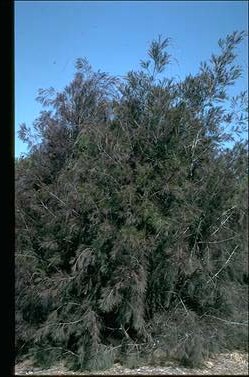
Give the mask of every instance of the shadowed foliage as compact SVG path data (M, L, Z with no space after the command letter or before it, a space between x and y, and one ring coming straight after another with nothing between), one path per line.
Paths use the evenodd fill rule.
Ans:
M220 52L201 64L198 74L188 76L180 82L163 76L171 57L167 51L170 40L160 37L152 42L148 52L148 60L141 61L141 71L129 71L123 81L104 73L94 72L86 59L77 59L74 80L61 92L57 93L54 89L40 90L37 99L44 107L31 130L24 124L20 126L19 137L29 145L29 154L16 160L16 352L17 360L30 356L40 365L47 366L64 359L72 369L102 369L110 367L117 359L132 368L142 362L162 363L168 358L174 358L189 366L197 365L210 353L226 349L246 349L248 329L247 324L248 286L247 209L247 143L244 134L247 123L247 93L230 98L228 89L243 74L236 62L236 48L245 36L245 32L235 32L219 42Z

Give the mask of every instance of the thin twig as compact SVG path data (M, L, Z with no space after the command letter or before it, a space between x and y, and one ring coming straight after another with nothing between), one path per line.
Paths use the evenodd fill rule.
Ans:
M223 270L228 263L232 256L235 252L239 246L238 244L231 253L225 263L219 270L216 274L211 277L210 278L207 282L207 284L216 277L217 277L219 273Z
M192 249L191 248L190 256L190 260L192 260L192 257L196 247L197 242L197 238L199 235L200 228L203 221L203 219L200 219L197 229L195 237L194 245Z
M17 253L15 253L15 256L20 257L25 257L30 258L37 259L37 257L32 255Z
M56 218L56 215L43 203L44 202L40 200L41 203L44 208L55 218Z
M47 190L48 193L55 198L65 206L67 206L67 204L56 195L53 193ZM76 213L79 217L79 214L76 210L72 209L72 212Z
M214 244L221 243L231 240L235 238L235 237L236 236L232 237L222 240L216 241L200 241L197 243L204 244Z
M230 213L226 218L226 219L222 221L220 225L211 235L212 236L216 234L220 229L228 220L232 215L234 213Z
M64 325L62 326L66 325L69 325L74 324L80 322L84 320L83 318L80 319L75 321L69 322L59 322L58 325Z
M228 324L236 325L247 326L248 326L248 323L246 322L240 322L230 321L214 316L205 314L202 316L209 317L219 320Z
M59 349L63 351L65 352L63 353L69 353L73 355L78 357L79 355L69 350L65 349L61 347L51 347L43 349L35 351L38 352L42 352L54 349ZM33 353L28 353L28 355L30 355Z

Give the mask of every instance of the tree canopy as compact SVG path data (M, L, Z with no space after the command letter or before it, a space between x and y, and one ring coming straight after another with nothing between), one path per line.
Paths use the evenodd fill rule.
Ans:
M151 42L147 60L141 60L141 70L128 72L123 81L104 72L94 72L86 59L77 59L73 81L60 92L52 88L39 91L37 99L44 107L30 130L24 123L20 126L19 137L29 145L29 154L16 160L16 349L17 359L30 355L43 366L64 359L74 369L96 369L107 368L117 359L134 366L142 358L151 361L158 350L166 351L167 357L176 358L189 365L199 363L205 355L218 349L247 348L247 333L246 314L248 301L247 194L247 173L248 151L244 133L248 118L248 101L246 91L230 98L229 89L243 73L236 61L236 47L245 37L245 32L235 32L218 42L220 52L201 64L197 74L188 76L180 82L166 76L167 66L172 59L167 50L171 40L161 37Z

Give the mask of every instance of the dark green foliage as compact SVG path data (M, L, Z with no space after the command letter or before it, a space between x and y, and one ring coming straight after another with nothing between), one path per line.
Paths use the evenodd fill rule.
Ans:
M171 56L165 50L170 40L153 41L149 53L149 60L141 62L141 72L130 71L122 82L102 72L94 73L85 59L77 59L75 78L63 92L57 93L52 89L39 91L38 99L46 108L34 123L34 136L24 124L20 127L20 137L30 144L30 153L16 161L16 344L17 360L31 354L39 365L48 366L61 359L65 360L71 369L106 369L117 360L132 368L143 362L162 363L168 358L174 358L189 366L198 365L210 353L221 349L246 348L247 322L248 255L247 242L247 141L234 142L235 131L242 136L246 125L245 92L230 100L228 88L241 74L240 67L235 64L236 46L244 38L244 33L234 33L218 43L222 51L217 55L213 55L209 63L202 63L198 74L189 76L179 83L161 76ZM224 149L225 141L233 142L233 148ZM240 114L235 107L240 102Z

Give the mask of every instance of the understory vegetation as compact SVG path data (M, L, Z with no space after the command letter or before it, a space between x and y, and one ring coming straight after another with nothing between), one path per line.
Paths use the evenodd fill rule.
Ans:
M247 205L248 182L247 171L248 155L245 128L247 124L248 100L246 91L231 97L230 88L244 73L236 61L236 48L245 37L245 32L235 32L219 41L219 52L200 65L198 73L185 77L182 81L167 77L167 67L172 60L168 50L170 40L160 37L152 42L148 51L148 60L141 61L141 70L128 72L122 80L100 71L94 72L86 59L77 59L73 81L59 93L52 88L40 90L37 99L44 107L30 130L24 123L20 126L19 137L29 145L29 153L15 161L16 206L16 240L15 263L16 297L16 361L32 357L38 365L46 367L64 359L69 369L106 369L117 361L131 368L143 363L162 364L168 359L178 360L184 365L195 366L211 353L227 350L248 350L248 224Z

